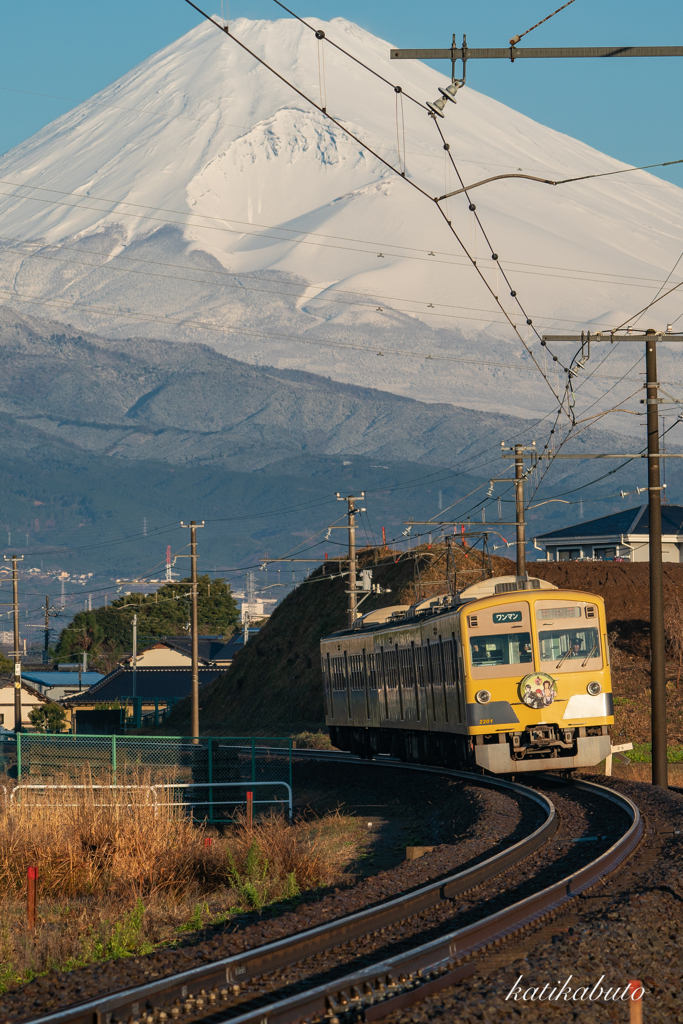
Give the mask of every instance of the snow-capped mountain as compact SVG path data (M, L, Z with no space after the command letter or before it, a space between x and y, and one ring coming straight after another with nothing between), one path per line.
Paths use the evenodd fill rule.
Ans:
M554 407L552 395L439 213L411 182L435 197L459 186L434 125L426 113L293 20L257 21L238 19L229 30L409 179L386 166L207 21L0 159L0 300L20 310L110 335L202 341L239 360L305 370L418 398L531 416ZM568 330L616 326L654 297L682 249L683 191L642 171L555 187L514 179L492 183L471 193L486 231L530 318L539 329ZM554 179L615 170L625 165L465 87L441 124L465 183L511 170ZM435 99L445 76L417 62L390 62L389 45L346 20L311 23L421 102ZM544 354L506 287L463 196L450 200L446 211L457 233L543 363ZM579 392L580 409L597 400L641 355L622 346ZM640 326L662 326L683 311L683 299L675 295L654 307ZM613 406L639 386L635 368L605 401ZM675 357L665 357L664 379L676 376ZM574 346L555 345L565 364ZM555 383L557 367L548 357L549 376ZM590 367L606 353L595 346Z

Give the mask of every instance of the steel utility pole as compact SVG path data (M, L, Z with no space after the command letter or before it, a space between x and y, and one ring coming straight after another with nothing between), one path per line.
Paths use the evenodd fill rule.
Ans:
M349 587L347 591L348 597L348 619L349 627L353 626L357 616L357 604L356 553L355 532L356 528L355 513L363 510L357 509L355 503L365 497L365 492L361 491L359 496L352 496L343 497L337 492L337 500L346 501L348 505L348 520L349 546Z
M22 731L21 672L21 654L19 632L18 576L18 561L22 561L24 556L12 555L13 607L13 642L14 678L14 713L15 725L13 730L17 733ZM6 561L11 560L6 556L4 556Z
M197 582L197 558L196 529L204 527L204 522L197 524L195 520L189 523L190 533L191 585L191 646L192 668L191 693L191 730L192 742L196 744L199 742L199 696L198 691L199 687L198 674L198 605ZM187 528L187 524L181 523L181 527Z
M652 783L668 789L664 611L661 530L661 496L660 461L662 457L659 446L659 407L665 400L659 398L659 384L657 376L657 340L682 341L681 335L666 334L650 329L643 334L627 334L599 333L588 337L595 342L645 342L646 371L647 453L621 454L576 455L554 456L561 458L648 458L648 472L651 660L651 709ZM585 335L544 335L542 341L585 341ZM667 457L682 457L667 453Z

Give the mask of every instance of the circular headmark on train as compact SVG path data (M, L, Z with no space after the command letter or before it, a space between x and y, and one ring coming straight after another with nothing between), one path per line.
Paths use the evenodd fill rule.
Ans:
M535 709L541 709L552 704L557 694L557 684L553 677L546 673L532 673L523 677L519 684L519 695L522 702L529 707Z

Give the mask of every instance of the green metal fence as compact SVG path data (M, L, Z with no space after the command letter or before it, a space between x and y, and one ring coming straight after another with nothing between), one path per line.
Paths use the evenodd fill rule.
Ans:
M237 806L244 805L251 783L254 804L288 804L291 811L292 763L290 737L233 737L111 736L21 733L0 735L0 772L19 783L39 783L57 779L61 782L83 783L85 778L97 782L104 780L121 785L139 782L167 791L169 798L192 808L195 816L214 822L230 820Z

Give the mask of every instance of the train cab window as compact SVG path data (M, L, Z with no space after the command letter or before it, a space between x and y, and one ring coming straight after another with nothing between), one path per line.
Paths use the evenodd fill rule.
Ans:
M488 666L498 666L525 663L531 662L533 658L530 633L526 632L497 634L470 637L470 649L473 668Z
M571 672L602 667L602 656L596 606L578 601L544 601L536 603L536 615L541 666L544 671ZM585 625L586 618L594 621L589 625Z
M600 640L598 628L566 628L539 630L540 658L544 668L548 670L550 662L553 671L577 671L588 667L595 668L601 660Z
M476 615L467 615L469 656L473 677L479 679L512 676L533 670L534 659L529 604L520 600L506 604L498 604L478 611ZM524 670L518 666L530 666Z

